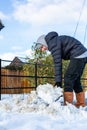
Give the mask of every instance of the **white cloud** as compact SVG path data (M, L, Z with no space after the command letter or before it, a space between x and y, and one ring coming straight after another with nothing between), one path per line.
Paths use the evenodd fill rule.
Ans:
M14 59L15 56L26 58L26 57L31 58L32 58L33 54L32 50L30 49L28 50L26 50L22 52L21 51L17 52L13 52L5 53L0 54L0 59L5 60L10 60Z
M12 50L18 51L16 50L21 50L23 48L19 46L14 46L13 45Z
M36 25L37 27L37 23L39 25L43 25L55 23L56 24L64 23L68 22L67 23L75 21L77 21L81 10L82 8L83 0L75 1L77 0L49 0L45 1L41 0L27 0L27 3L23 4L20 4L22 3L16 5L15 8L14 16L16 20L28 22L32 25ZM85 21L87 18L87 5L85 4L83 15L81 20Z
M15 54L10 52L11 53L6 53L0 54L0 58L3 60L12 60L14 58Z
M8 15L7 17L4 13L0 12L0 19L8 19Z
M32 58L33 56L33 51L30 49L26 50L21 52L22 51L14 53L19 56L20 58L20 56L26 58L24 57Z
M61 36L61 34L74 36L81 41L83 42L84 29L85 29L87 23L86 18L87 20L87 0L83 9L83 11L82 9L84 0L78 0L80 1L72 0L45 0L47 1L41 0L25 0L25 2L24 3L18 0L20 2L16 4L15 5L14 11L13 15L15 19L23 24L25 23L28 27L27 26L28 34L31 38L30 37L31 42L34 41L35 37L37 40L37 37L41 34L46 34L51 31L57 31ZM82 13L79 22L78 26L78 30L76 30L76 34L74 35L74 34L76 27L81 11L83 12Z
M33 51L30 49L29 49L25 51L25 55L29 57L30 58L32 58L33 54Z
M0 35L0 39L3 39L5 37L2 35Z

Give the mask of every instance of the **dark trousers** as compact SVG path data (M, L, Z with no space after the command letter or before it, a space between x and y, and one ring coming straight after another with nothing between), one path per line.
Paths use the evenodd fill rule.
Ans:
M71 59L68 67L64 76L64 92L73 92L74 89L75 93L78 93L83 91L83 89L81 85L81 77L83 73L84 68L86 63L87 58L78 58L80 59L75 58L73 59Z

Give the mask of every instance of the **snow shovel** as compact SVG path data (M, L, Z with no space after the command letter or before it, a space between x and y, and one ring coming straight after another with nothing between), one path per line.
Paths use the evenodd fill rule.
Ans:
M43 101L46 105L47 106L49 106L51 104L46 102L41 98L39 96L38 98ZM57 102L62 96L63 98L63 95L60 95L60 96L53 101L53 102Z

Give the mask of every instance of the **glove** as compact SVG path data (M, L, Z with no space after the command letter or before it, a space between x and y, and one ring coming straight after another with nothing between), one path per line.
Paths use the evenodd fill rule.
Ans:
M62 86L61 82L56 82L54 86L56 86L62 88Z

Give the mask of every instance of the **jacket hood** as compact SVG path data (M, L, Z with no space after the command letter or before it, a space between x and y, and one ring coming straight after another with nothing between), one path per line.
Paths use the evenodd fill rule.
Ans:
M54 32L49 32L45 37L47 43L52 39L54 39L52 38L58 36L58 33L53 31Z

